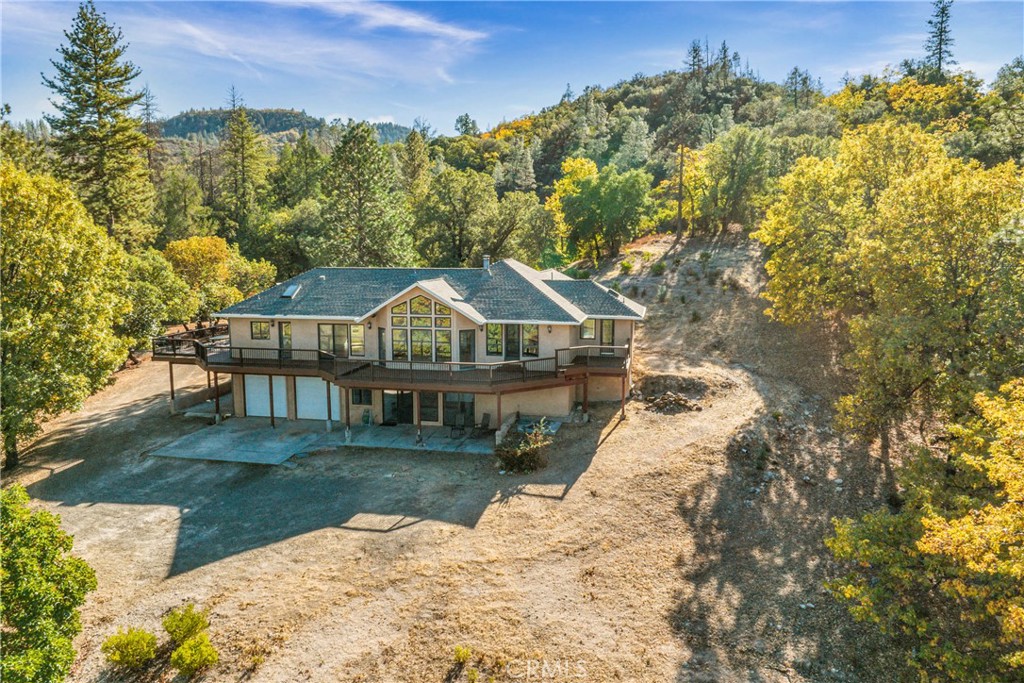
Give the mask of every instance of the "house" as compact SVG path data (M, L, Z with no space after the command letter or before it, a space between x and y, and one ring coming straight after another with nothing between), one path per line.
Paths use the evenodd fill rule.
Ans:
M615 400L624 403L630 382L632 344L636 323L644 319L645 307L591 280L575 280L553 270L538 271L510 258L492 264L485 256L483 268L315 268L219 312L224 325L154 339L154 360L170 362L172 402L174 363L194 363L211 373L216 386L222 373L231 374L235 415L307 420L356 424L397 424L469 426L479 424L487 413L493 429L516 410L529 415L567 416L576 402Z

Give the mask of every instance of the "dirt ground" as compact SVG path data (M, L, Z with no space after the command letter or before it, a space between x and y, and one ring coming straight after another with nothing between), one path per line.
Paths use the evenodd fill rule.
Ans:
M882 460L832 431L830 406L841 379L834 373L834 352L819 334L777 326L762 314L760 254L737 235L708 243L688 243L664 256L667 272L654 277L649 266L670 247L671 239L651 239L623 257L635 263L628 278L613 265L604 275L651 306L638 338L638 393L620 423L614 406L595 406L591 424L562 426L549 453L550 466L532 475L500 475L493 459L438 453L346 449L301 457L291 469L147 457L147 451L200 428L203 422L167 414L167 367L151 361L119 374L115 384L89 400L82 411L53 421L14 475L40 504L60 514L80 553L97 571L99 587L83 609L74 681L112 680L98 646L119 627L140 626L157 631L165 611L191 600L211 610L211 637L222 659L206 678L213 681L468 681L478 670L482 681L892 681L892 661L869 630L855 625L821 587L834 571L822 542L832 519L878 506L892 480ZM646 396L678 389L702 408L670 416L647 409ZM205 387L202 372L176 372L178 386ZM170 669L157 665L139 679L172 680ZM459 666L452 657L456 645L471 648L470 662Z

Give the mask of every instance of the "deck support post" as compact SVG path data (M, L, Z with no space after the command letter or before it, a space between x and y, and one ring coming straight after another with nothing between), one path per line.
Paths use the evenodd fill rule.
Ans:
M332 432L332 383L325 381L327 404L327 409L326 432Z
M502 411L502 396L500 392L496 394L497 398L497 423L499 430L503 422ZM475 415L474 417L474 423L475 421Z
M416 445L421 447L425 445L422 436L422 423L420 405L420 392L414 392L414 409L416 412L416 422L417 428Z
M208 391L211 387L211 374L209 370L207 370L206 375Z
M219 390L219 381L218 372L213 372L213 384L215 408L215 423L221 423L220 391Z
M351 416L350 393L349 389L343 387L341 391L342 392L345 410L345 422L346 426L345 433L345 443L351 443Z
M172 415L176 415L174 380L174 375L173 371L174 363L169 361L168 365L169 369L170 391L170 412Z
M626 393L626 378L624 375L621 379L621 393L620 420L624 420L626 417L625 411Z
M583 400L582 409L584 414L589 414L589 376L585 376L583 384Z
M274 388L273 375L267 375L268 380L269 402L270 411L269 409L271 426L276 429L276 423L274 401Z

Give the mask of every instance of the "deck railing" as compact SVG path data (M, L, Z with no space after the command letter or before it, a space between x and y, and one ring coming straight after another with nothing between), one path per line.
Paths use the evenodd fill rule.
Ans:
M304 370L314 371L333 381L386 385L391 384L477 385L488 386L520 383L555 378L573 369L627 371L630 359L629 346L579 346L556 350L555 356L495 362L438 362L414 360L381 360L351 357L343 358L320 350L228 346L227 339L213 327L189 332L203 335L170 335L153 339L154 352L157 357L193 358L204 367L215 366L228 370L233 367Z

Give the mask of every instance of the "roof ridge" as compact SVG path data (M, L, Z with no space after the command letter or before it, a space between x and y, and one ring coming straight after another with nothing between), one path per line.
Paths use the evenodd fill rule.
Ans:
M508 258L500 262L505 264L529 283L542 294L547 297L578 322L582 322L588 316L582 310L547 284L538 271L512 258Z

